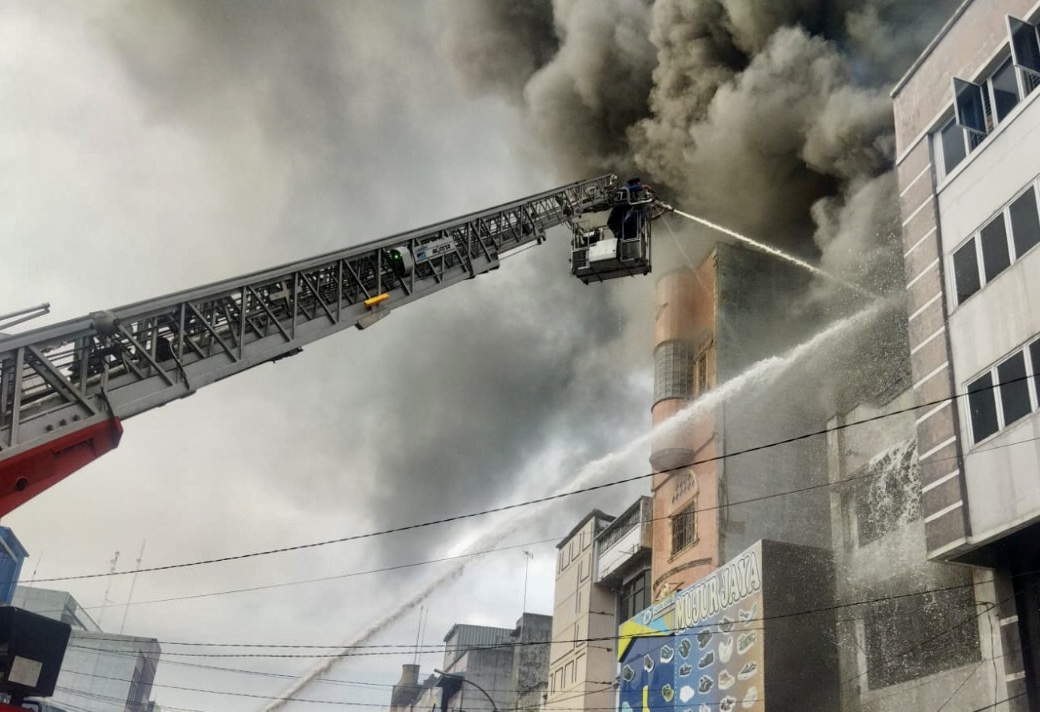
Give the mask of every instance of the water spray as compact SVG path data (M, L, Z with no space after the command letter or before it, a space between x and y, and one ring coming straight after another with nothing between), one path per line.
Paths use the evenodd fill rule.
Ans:
M727 235L760 251L767 253L804 269L812 273L837 283L863 296L874 298L879 296L823 270L782 250L760 242L747 236L708 220L677 209L670 205L663 203L659 203L660 207L667 211Z
M603 480L641 448L647 446L655 436L666 436L684 427L733 396L751 387L759 387L772 383L798 362L828 344L872 323L890 304L890 300L877 300L856 314L835 322L812 338L781 355L760 360L739 375L712 389L654 428L634 439L622 447L587 464L569 481L555 488L549 496L560 496ZM431 580L373 624L346 643L339 650L317 664L280 693L277 698L263 706L259 712L275 712L291 702L294 695L319 678L356 647L366 642L398 620L402 614L414 609L444 585L460 576L468 565L481 558L477 556L456 564ZM495 545L529 524L542 511L532 509L503 521L491 522L476 536L468 550Z

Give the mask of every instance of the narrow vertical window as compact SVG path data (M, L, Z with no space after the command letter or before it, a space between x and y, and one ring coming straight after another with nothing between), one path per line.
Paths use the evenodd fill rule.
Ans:
M975 240L971 239L954 254L953 260L958 304L962 303L982 288L979 270L977 252Z
M1016 259L1020 259L1026 252L1040 242L1040 219L1038 212L1035 191L1031 186L1026 192L1012 203L1009 208L1012 230L1013 242L1015 247Z
M980 239L983 256L983 263L985 276L987 283L1011 265L1006 230L1003 212L980 230Z
M974 133L985 135L987 131L986 127L985 88L981 85L954 77L955 109L956 123L962 127Z
M1031 402L1026 374L1025 356L1024 352L1019 352L996 367L1000 386L1000 397L1005 427L1015 422L1031 412Z
M977 443L996 432L999 428L992 374L988 373L968 385L968 395L973 441Z
M1031 24L1010 16L1008 20L1011 37L1011 47L1014 64L1029 72L1040 74L1040 41L1038 41L1037 28Z
M944 175L948 175L967 155L963 129L955 121L951 121L940 131L940 140L942 151Z
M686 508L671 518L672 528L672 553L674 554L691 545L696 541L696 513L695 504Z
M991 81L993 90L997 120L1001 120L1019 103L1019 95L1017 75L1013 62L1009 58L994 74Z
M1040 407L1040 341L1037 341L1030 345L1029 349L1031 357L1034 386L1034 391L1037 397L1038 407Z

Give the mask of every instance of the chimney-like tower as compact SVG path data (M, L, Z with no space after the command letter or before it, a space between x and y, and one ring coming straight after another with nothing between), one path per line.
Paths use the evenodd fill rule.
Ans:
M394 687L392 693L390 707L390 712L406 712L411 705L417 701L422 689L418 682L420 665L415 664L403 664L401 677Z

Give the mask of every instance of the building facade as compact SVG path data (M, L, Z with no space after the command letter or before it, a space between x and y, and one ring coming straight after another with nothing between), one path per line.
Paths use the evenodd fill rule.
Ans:
M909 328L916 404L928 404L917 419L925 542L928 558L971 564L993 574L1002 640L998 656L1011 710L1040 708L1040 579L1036 564L1040 557L1040 330L1040 215L1037 208L1040 170L1040 105L1036 100L1040 83L1040 8L1034 0L976 0L964 3L893 91L908 297Z
M54 695L48 702L57 708L91 712L112 712L117 709L126 712L145 712L151 709L151 692L161 653L158 641L151 638L105 633L68 592L31 587L17 586L12 605L69 624L72 630Z
M513 629L463 624L454 625L444 638L445 651L438 675L432 675L419 684L419 665L409 664L403 665L401 678L391 691L390 712L491 712L495 709L519 712L535 712L544 708L548 675L549 646L553 619L549 616L524 612Z
M612 708L616 696L617 653L616 636L618 623L651 603L650 553L652 543L653 499L645 496L638 499L616 518L597 510L589 512L557 546L558 554L546 710L558 709L598 711Z
M731 458L734 454L820 428L827 419L825 406L805 397L806 376L778 364L752 371L753 366L798 344L818 323L823 315L791 316L799 311L790 306L805 284L803 271L771 256L720 242L697 268L684 267L665 274L658 282L654 356L655 385L652 415L656 431L650 461L653 471L653 597L656 601L695 583L761 538L814 546L830 546L826 528L804 527L805 521L826 521L828 500L822 490L795 499L771 500L761 497L827 482L824 443L810 440ZM726 383L725 393L713 394L718 383Z
M912 709L941 709L952 712L989 709L1007 696L1004 678L999 666L985 663L1001 655L1000 613L990 604L998 594L990 573L927 558L921 489L913 390L909 387L884 404L860 404L828 422L828 453L830 480L832 552L835 571L834 600L837 616L840 709L852 712L882 712Z

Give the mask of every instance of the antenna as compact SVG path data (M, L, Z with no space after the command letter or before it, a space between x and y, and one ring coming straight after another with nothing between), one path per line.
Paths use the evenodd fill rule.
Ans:
M525 559L525 572L523 592L523 600L521 614L522 617L526 611L526 603L528 583L528 572L530 560L533 558L533 554L525 549L523 552Z
M97 622L99 627L100 628L103 617L110 602L109 595L113 578L115 576L109 576L103 599L103 604L99 613ZM109 574L115 574L117 563L120 555L120 551L116 551L110 563Z
M28 585L32 585L35 581L39 567L43 559L45 551L41 551L40 556L36 560L34 568L28 583Z
M141 565L146 544L146 540L143 540L141 549L138 557L136 561L135 570L134 574L132 578L126 606L124 608L124 612L119 631L120 636L123 632L132 599L136 582Z
M419 617L419 622L417 628L417 632L415 648L415 652L413 658L413 664L418 663L420 640L422 633L423 619L425 610L425 606L420 606Z

